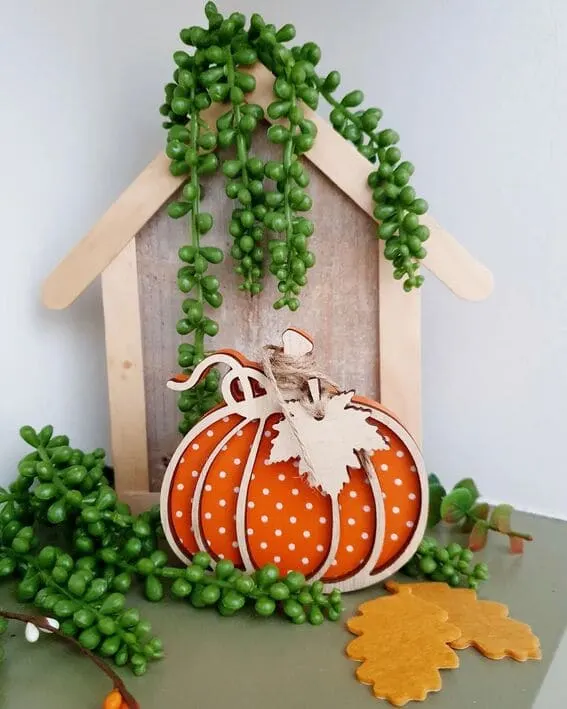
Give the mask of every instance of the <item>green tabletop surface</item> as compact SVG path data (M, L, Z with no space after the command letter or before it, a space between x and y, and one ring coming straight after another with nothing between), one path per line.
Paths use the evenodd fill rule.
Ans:
M327 622L321 626L295 626L279 618L263 620L246 613L225 619L212 610L196 610L186 603L171 601L151 604L134 595L131 600L153 624L154 632L164 640L167 658L151 665L147 674L139 679L126 670L121 673L143 709L340 709L368 709L391 706L374 698L369 687L359 684L353 675L358 664L346 658L343 650L351 637L343 622L354 613L360 603L384 593L381 585L344 596L345 613L338 623ZM511 616L530 624L541 640L543 661L487 660L472 649L459 651L460 669L442 671L443 686L441 692L429 695L424 704L409 704L437 709L563 709L567 704L567 523L517 512L514 525L536 537L521 557L508 555L506 540L494 534L481 558L489 564L492 578L482 586L480 597L507 603ZM109 680L87 660L52 637L42 636L34 646L24 641L22 624L11 623L5 638L6 659L0 666L0 709L100 709L104 695L110 688ZM0 606L14 610L22 607L13 600L12 583L0 583Z

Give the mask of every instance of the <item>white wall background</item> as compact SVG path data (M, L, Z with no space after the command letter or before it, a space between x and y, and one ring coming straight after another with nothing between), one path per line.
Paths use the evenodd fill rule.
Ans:
M365 88L369 104L383 107L387 124L401 132L403 154L417 165L415 186L429 199L433 214L495 272L496 288L493 298L479 305L460 302L431 277L424 288L424 381L425 452L429 467L450 483L463 476L474 475L485 495L545 514L567 517L567 473L562 450L567 422L567 240L565 212L567 178L567 4L562 0L347 0L286 0L285 4L259 0L223 0L222 10L260 11L276 23L295 22L300 40L314 39L323 46L323 69L340 68L346 88ZM202 2L182 0L2 0L0 30L0 210L2 269L0 292L0 483L10 481L23 448L16 431L24 423L40 426L49 421L80 446L108 445L105 371L100 293L97 284L66 312L45 312L39 302L40 282L154 155L165 139L157 112L180 28L201 21Z

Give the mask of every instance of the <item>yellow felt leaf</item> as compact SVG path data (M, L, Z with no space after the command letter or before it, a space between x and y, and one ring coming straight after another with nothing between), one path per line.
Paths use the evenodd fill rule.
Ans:
M429 692L441 689L441 677L439 669L459 667L458 655L447 645L459 638L460 632L457 627L447 622L446 611L409 593L382 597L362 604L358 610L362 614L347 620L347 628L359 637L347 644L346 653L352 659L363 662L356 670L358 681L372 685L374 696L388 700L394 706L402 706L411 700L423 701Z
M401 584L391 581L386 583L387 589L402 595L412 595L439 606L447 611L449 621L461 629L461 636L450 643L454 649L463 649L472 646L488 658L495 659L510 657L518 661L525 661L529 659L541 659L541 651L539 639L533 633L529 625L508 617L509 610L506 605L492 601L478 600L475 591L471 589L453 588L444 583L431 583Z

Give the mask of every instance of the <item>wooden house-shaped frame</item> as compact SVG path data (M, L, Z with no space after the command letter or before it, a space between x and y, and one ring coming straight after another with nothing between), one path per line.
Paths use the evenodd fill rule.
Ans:
M320 362L339 383L373 397L396 414L417 441L421 442L421 319L419 291L407 294L392 276L392 265L382 257L383 242L376 241L371 191L367 185L369 163L323 119L306 109L319 130L315 146L305 157L310 161L316 230L318 263L305 291L304 303L296 314L271 310L272 292L251 299L235 292L234 283L224 288L225 302L214 347L234 347L254 358L260 346L273 341L289 324L310 330L322 352ZM112 456L117 492L137 510L159 500L159 484L165 468L164 458L172 454L178 444L175 396L166 390L167 379L175 372L175 314L180 312L181 299L175 289L176 247L182 244L181 223L170 220L162 207L179 189L184 179L171 176L166 155L160 152L48 277L43 288L43 304L50 309L66 309L100 275L102 284L110 415ZM420 219L431 230L424 266L460 298L473 301L485 299L492 290L492 274L428 214ZM258 87L248 98L266 108L272 100L273 76L261 65L253 68ZM218 175L209 199L217 224L217 244L227 247L226 223L231 207L218 217L222 178ZM211 127L226 107L215 103L204 116ZM222 280L233 278L228 258ZM274 146L261 146L263 158Z

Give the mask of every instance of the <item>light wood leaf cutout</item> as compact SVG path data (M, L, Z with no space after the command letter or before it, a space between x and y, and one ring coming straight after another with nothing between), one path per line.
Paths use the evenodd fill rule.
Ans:
M390 591L405 595L414 595L425 601L436 604L447 611L449 622L453 623L461 629L461 636L450 644L452 648L459 649L473 647L486 657L494 660L510 657L521 662L531 659L541 659L541 651L539 639L534 634L529 625L508 617L508 606L497 602L477 599L476 593L473 589L451 588L447 584L430 582L411 584L401 584L389 580L385 585Z
M279 433L273 440L270 455L268 459L269 463L275 463L299 457L299 472L307 476L309 484L329 495L336 497L349 480L347 467L360 468L361 464L355 452L364 450L370 455L379 450L388 450L389 446L374 426L367 421L370 411L350 405L354 391L334 395L327 401L324 419L317 420L297 401L288 402L289 411L312 466L305 460L298 440L286 418L273 426Z
M360 636L349 643L345 651L351 659L362 661L362 665L355 671L359 682L372 685L374 696L388 700L394 706L404 706L408 701L423 701L429 692L440 690L442 685L439 669L457 668L459 664L458 656L448 645L460 636L459 628L447 622L447 611L408 593L374 599L359 606L360 615L348 620L347 627L351 632Z

